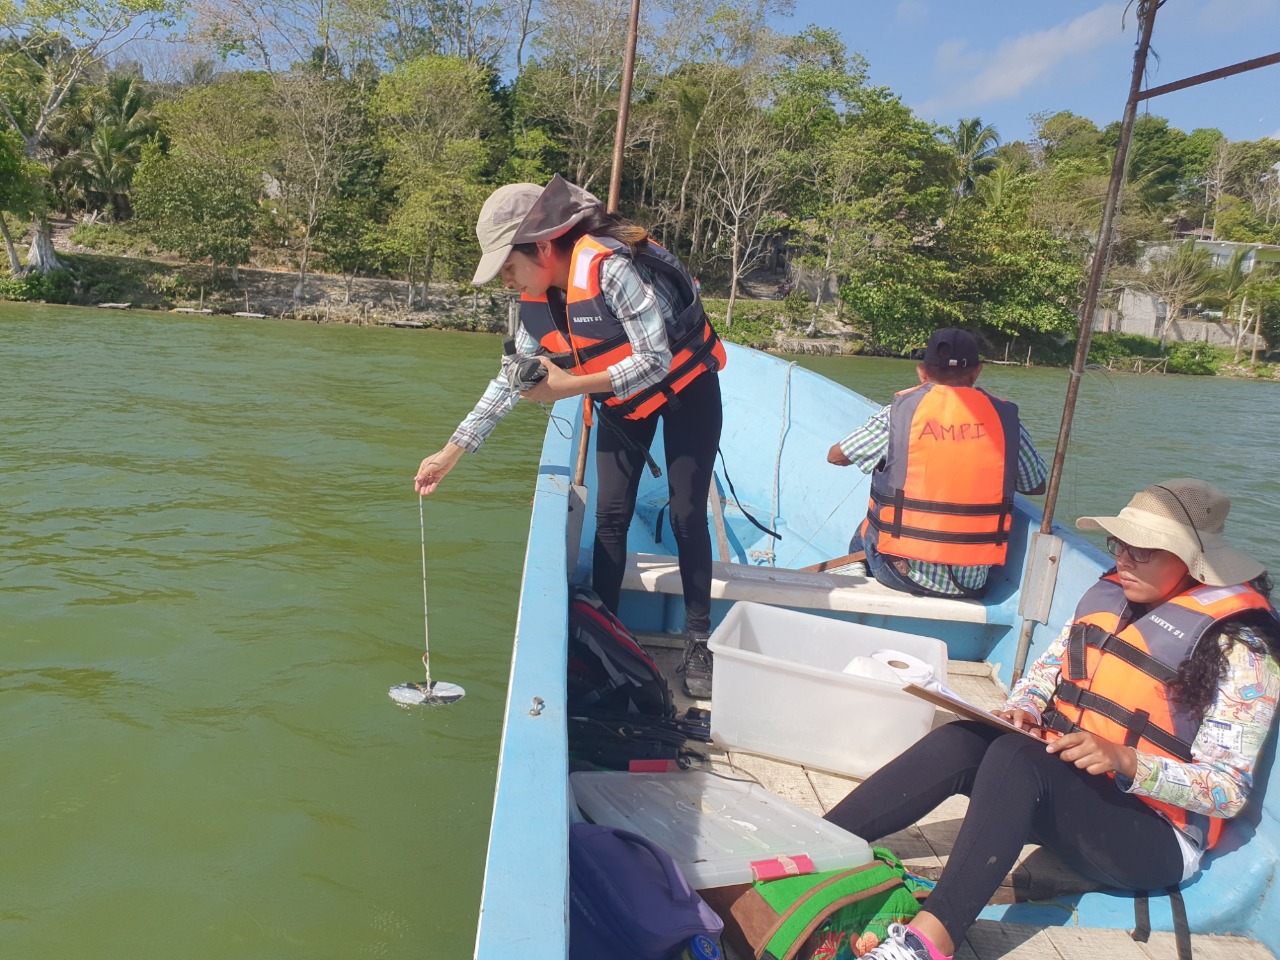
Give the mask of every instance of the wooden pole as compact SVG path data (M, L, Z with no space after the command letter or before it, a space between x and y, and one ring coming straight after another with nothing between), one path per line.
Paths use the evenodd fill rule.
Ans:
M1053 515L1060 487L1070 433L1081 381L1087 360L1098 297L1111 254L1113 225L1118 210L1134 123L1149 51L1159 0L1139 0L1139 33L1134 56L1130 87L1123 114L1095 252L1081 309L1077 347L1071 368L1059 435L1048 482L1040 532L1046 541L1052 534ZM1022 677L1030 647L1031 637L1036 621L1027 617L1023 621L1012 665L1012 678L1015 683ZM1035 556L1030 554L1025 575L1030 577Z
M1193 86L1271 65L1280 64L1280 52L1278 52L1211 71L1149 89L1140 93L1138 99L1144 100Z
M625 143L633 78L635 56L637 44L640 0L632 0L628 30L627 45L624 60L619 99L618 117L616 126L609 195L607 203L607 212L617 213L619 204Z
M1047 489L1041 531L1050 534L1080 384L1086 362L1093 329L1093 316L1111 252L1115 217L1118 211L1142 78L1145 72L1156 13L1159 6L1158 0L1142 0L1139 10L1140 24L1129 93L1124 110L1095 253L1091 266L1080 317L1077 349L1070 371L1068 388L1059 435Z
M606 210L611 213L616 213L619 205L623 160L638 34L640 0L632 0L621 84L609 193ZM586 395L583 399L583 420L574 475L574 484L582 486L585 476L585 468L591 432L590 416L591 410L591 398Z

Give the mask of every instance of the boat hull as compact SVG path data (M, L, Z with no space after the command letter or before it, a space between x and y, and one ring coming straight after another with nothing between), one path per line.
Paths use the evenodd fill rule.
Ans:
M581 419L577 401L562 401L554 412L574 424L575 436L566 438L549 426L539 464L517 625L475 954L479 960L563 960L567 955L567 837L570 818L565 703L567 584L589 579L594 516L579 503L571 483ZM866 509L868 479L856 470L831 467L824 458L832 441L858 425L878 407L862 396L783 359L730 345L728 368L721 373L726 417L715 484L722 493L737 492L724 505L725 536L733 564L795 568L841 555ZM944 639L954 660L987 661L1004 684L1010 684L1025 611L1034 607L1041 619L1030 622L1030 656L1034 659L1069 621L1078 598L1108 565L1107 556L1061 525L1054 524L1056 584L1049 590L1038 582L1026 597L1020 583L1041 517L1035 506L1019 496L1008 562L994 577L981 609L956 621L914 614L907 605L896 611L824 610L825 615ZM1268 789L1275 779L1273 729L1250 806L1229 825L1221 848L1183 891L1193 932L1246 935L1280 952L1280 912L1271 893L1280 852L1280 792ZM987 907L982 917L1021 923L1130 929L1134 923L1132 896L1089 892L1044 903ZM638 555L670 554L672 539L665 521L666 480L645 475L627 548ZM679 633L684 623L679 593L627 590L619 614L635 631ZM1152 898L1152 928L1173 929L1167 898ZM713 602L713 618L719 623L734 601L727 598ZM778 541L757 529L746 513L782 535ZM592 488L594 470L589 458L585 487Z

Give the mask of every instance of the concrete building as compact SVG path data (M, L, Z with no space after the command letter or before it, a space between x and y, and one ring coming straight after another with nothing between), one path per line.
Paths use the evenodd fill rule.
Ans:
M1099 308L1094 315L1094 331L1121 333L1159 339L1166 312L1165 304L1149 294L1128 288L1123 291L1115 308ZM1209 310L1196 303L1183 308L1182 315L1171 320L1166 335L1168 341L1203 342L1230 348L1235 346L1239 332L1234 318L1224 319L1220 310ZM1213 268L1225 269L1238 249L1246 250L1240 266L1247 275L1263 265L1274 264L1280 270L1280 245L1208 240L1196 240L1196 248L1209 252ZM1184 241L1146 244L1139 257L1140 265L1171 255ZM1255 339L1251 331L1243 334L1241 344L1243 351L1251 351ZM1268 349L1265 340L1259 340L1260 351Z

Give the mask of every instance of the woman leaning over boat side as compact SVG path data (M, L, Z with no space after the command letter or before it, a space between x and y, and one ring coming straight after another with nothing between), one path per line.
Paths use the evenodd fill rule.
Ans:
M711 543L707 520L707 499L723 421L718 371L725 365L725 350L707 321L694 280L680 261L649 239L646 230L607 212L594 196L557 176L544 188L523 182L496 189L482 207L476 230L483 254L472 283L480 285L500 275L506 288L521 292L520 325L515 336L515 354L504 358L502 369L442 449L423 460L414 481L417 492L430 495L465 452L475 452L520 398L545 403L587 394L596 400L596 529L593 557L593 587L608 607L617 610L626 561L626 542L641 476L658 424L662 420L671 523L675 538L686 611L685 687L692 696L710 696L711 664L706 642L710 629ZM533 357L543 366L533 386L521 373Z
M1243 808L1280 694L1280 617L1269 601L1271 581L1260 563L1225 543L1222 532L1231 501L1206 482L1181 478L1146 487L1115 517L1081 517L1078 528L1105 530L1116 565L1085 593L1070 624L1015 686L1001 714L1022 728L1038 728L1048 744L977 722L961 721L939 727L863 783L827 814L827 819L871 841L912 825L950 795L967 794L970 804L939 882L912 925L891 928L890 938L869 955L880 960L938 959L951 955L1029 841L1049 847L1078 872L1111 888L1146 892L1180 884L1198 872L1203 854L1217 842L1223 823Z

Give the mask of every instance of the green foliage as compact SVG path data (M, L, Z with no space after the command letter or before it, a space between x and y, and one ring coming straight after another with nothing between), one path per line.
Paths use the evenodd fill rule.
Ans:
M930 333L936 328L963 325L964 319L961 305L953 296L961 280L946 263L917 251L908 251L891 260L879 260L869 263L841 287L841 298L860 315L869 328L873 342L885 352L900 355L924 345Z
M326 206L317 224L315 239L316 248L326 255L327 265L351 276L363 269L369 269L376 259L378 233L374 203L370 200L342 197Z
M74 277L67 268L59 268L44 274L34 273L19 277L0 277L0 299L15 301L42 301L52 303L75 303L76 293L76 285Z
M146 287L167 301L173 302L192 299L197 295L198 289L189 279L180 273L159 271L154 271L144 278Z
M43 285L43 275L35 274L24 276L15 277L9 276L0 276L0 299L12 301L33 301L42 299Z
M728 305L728 300L703 298L703 303L713 327L721 337L729 341L758 349L768 349L776 344L778 334L784 329L787 322L783 304L776 301L751 301L739 299L735 301L732 328L726 328L725 321Z
M138 171L135 201L139 220L158 247L173 251L191 261L209 258L216 265L233 266L249 262L250 244L258 219L257 197L259 186L241 171L190 157L163 155L157 145L151 145L145 151Z
M1165 204L1175 195L1187 161L1200 159L1200 145L1192 145L1189 152L1186 133L1170 126L1167 119L1149 114L1140 114L1134 121L1128 161L1128 177L1131 183L1138 185L1143 201L1153 205ZM1111 124L1103 131L1101 139L1113 154L1118 143L1120 125L1118 121Z
M1232 350L1198 342L1174 342L1166 345L1169 359L1168 369L1171 373L1213 376L1224 366L1232 362Z
M1153 339L1136 335L1113 333L1095 333L1090 340L1088 359L1089 364L1105 365L1109 360L1118 359L1159 356L1161 352L1159 342Z
M521 182L544 183L550 180L556 166L557 145L545 131L539 128L518 130L514 135L511 150L497 178L499 182Z
M1170 342L1162 349L1158 340L1135 335L1098 333L1091 338L1088 363L1104 366L1110 361L1168 356L1168 372L1187 375L1215 375L1222 368L1231 363L1233 352L1228 349L1201 342Z
M71 231L68 238L71 244L90 249L98 252L123 256L145 256L154 252L154 246L131 224L117 224L101 222L77 224Z
M8 212L24 219L40 208L43 197L42 183L48 172L44 167L24 157L24 143L16 131L0 128L0 212Z
M789 327L794 327L807 321L812 312L813 303L809 297L803 290L794 289L783 298L782 305L782 312Z
M1217 238L1239 242L1276 244L1280 242L1280 222L1269 226L1265 219L1252 204L1238 197L1227 195L1221 199L1214 223Z
M1090 166L1105 163L1106 149L1102 142L1101 132L1091 120L1066 111L1061 111L1054 114L1041 114L1034 117L1037 122L1036 146L1047 163L1054 165L1063 161L1078 161Z

